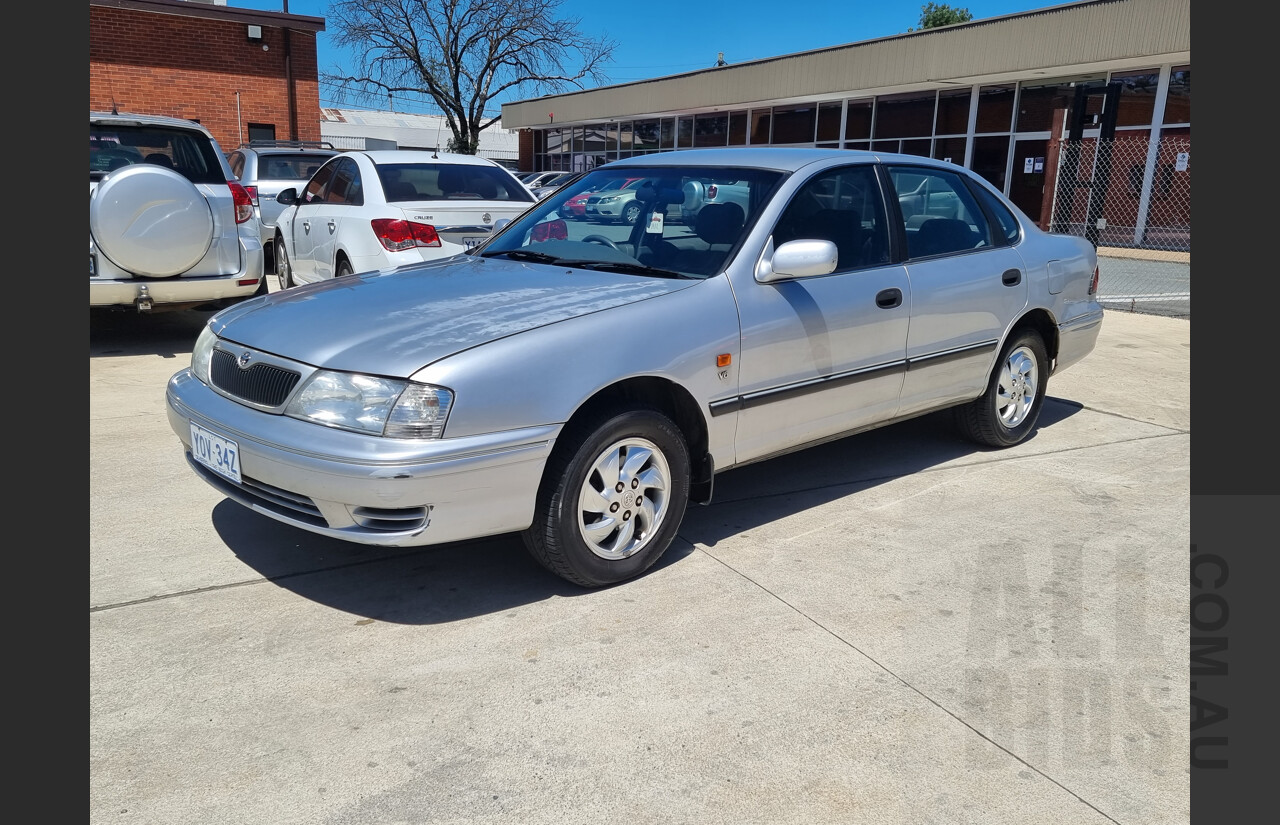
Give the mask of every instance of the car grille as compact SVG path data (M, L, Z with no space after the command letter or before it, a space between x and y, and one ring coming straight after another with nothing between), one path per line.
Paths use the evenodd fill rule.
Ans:
M188 452L187 458L189 465L206 481L229 497L249 506L256 506L295 520L319 527L327 527L328 523L311 499L261 482L242 474L242 482L238 484L212 471L195 461Z
M595 204L599 203L600 199L601 198L593 196L588 198L586 202L588 204Z
M215 387L228 394L257 405L277 407L284 403L300 379L299 373L266 364L255 364L245 369L239 368L235 354L222 350L214 350L210 366L210 378Z

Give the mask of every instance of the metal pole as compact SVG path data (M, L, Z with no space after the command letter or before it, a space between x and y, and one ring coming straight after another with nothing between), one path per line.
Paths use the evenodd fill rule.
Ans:
M241 117L241 93L238 89L235 93L237 104L237 119L238 141L240 143L244 143L243 127Z

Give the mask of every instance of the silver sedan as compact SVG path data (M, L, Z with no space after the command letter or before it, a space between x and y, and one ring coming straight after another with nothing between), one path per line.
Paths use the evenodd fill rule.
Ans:
M554 573L585 587L618 583L647 571L671 544L689 502L709 501L716 472L941 409L953 409L958 433L984 447L1008 447L1034 432L1050 377L1092 351L1102 322L1095 249L1082 238L1044 233L987 182L958 166L921 157L807 149L686 150L628 159L595 170L527 210L474 250L438 261L352 275L263 296L214 315L195 346L191 366L172 376L166 396L169 419L193 470L230 499L302 530L377 546L427 545L518 531L534 557ZM565 220L565 202L619 176L639 178L635 223L602 229ZM695 227L676 221L689 181L729 181L742 198L701 207Z

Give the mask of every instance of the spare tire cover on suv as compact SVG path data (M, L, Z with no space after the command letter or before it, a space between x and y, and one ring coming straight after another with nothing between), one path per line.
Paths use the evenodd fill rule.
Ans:
M190 269L204 257L213 242L214 220L210 205L195 185L178 172L151 164L137 164L114 171L98 183L90 204L90 229L99 251L121 268L138 275L153 277L170 277Z

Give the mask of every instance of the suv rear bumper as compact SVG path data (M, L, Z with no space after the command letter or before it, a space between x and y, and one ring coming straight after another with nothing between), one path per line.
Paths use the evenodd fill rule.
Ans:
M241 271L226 276L150 278L128 278L90 277L90 307L133 307L143 311L168 305L198 306L206 303L233 302L253 296L259 290L264 274L264 257L262 245L256 238L250 239L241 234L242 261L245 265Z

